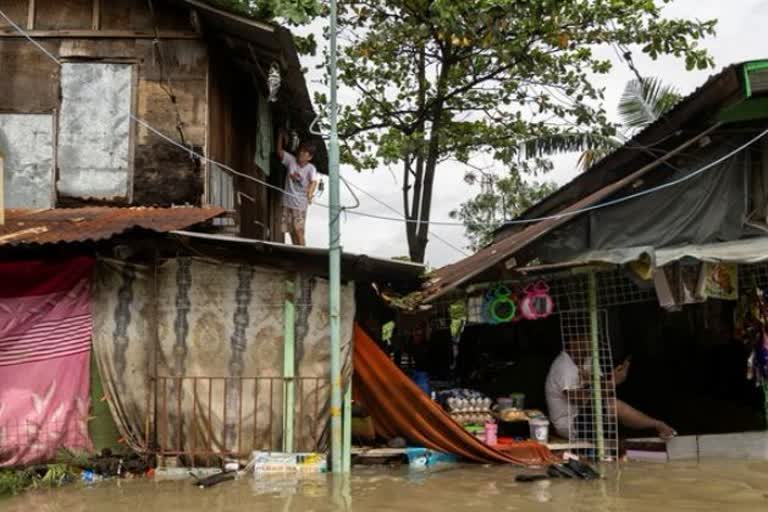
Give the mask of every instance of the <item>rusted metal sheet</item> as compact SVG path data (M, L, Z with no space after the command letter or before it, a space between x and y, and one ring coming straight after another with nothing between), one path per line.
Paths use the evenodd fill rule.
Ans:
M88 207L84 208L36 210L24 209L10 209L6 211L6 223L0 227L0 247L34 244L49 244L104 240L134 228L139 228L159 232L167 232L187 228L196 224L207 221L224 213L224 209L214 208L111 208Z
M53 206L53 158L54 154L53 143L53 116L45 114L0 114L0 152L5 156L4 183L5 208L49 208Z
M130 152L133 75L133 66L124 64L88 63L63 63L61 80L62 102L59 120L58 157L59 176L58 189L60 194L71 197L104 199L127 198L129 194Z

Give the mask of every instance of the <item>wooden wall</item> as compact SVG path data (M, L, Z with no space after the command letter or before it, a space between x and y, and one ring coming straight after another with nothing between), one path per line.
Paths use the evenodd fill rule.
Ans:
M263 129L272 130L271 126L259 127L258 99L252 77L225 58L226 49L217 47L212 55L209 93L211 106L209 150L213 159L227 164L240 172L250 175L262 181L270 182L275 178L270 176L254 162L259 130ZM241 194L235 196L236 218L240 227L240 234L246 237L282 241L270 203L282 199L269 194L267 187L246 178L239 177L235 179L235 187ZM211 201L216 204L216 198L210 197Z
M65 61L96 61L129 63L135 66L134 114L175 140L183 140L199 153L205 153L207 126L207 96L208 54L206 42L194 31L189 10L169 5L161 0L154 0L154 19L146 0L35 0L31 10L29 0L4 0L2 8L17 24L30 31L54 56ZM133 203L142 205L201 204L204 187L203 166L186 151L172 145L136 123L133 135ZM5 23L0 26L0 113L56 113L60 106L60 68L56 63ZM88 202L77 198L59 197L58 205L69 206ZM161 35L159 46L154 44L155 26ZM115 198L112 202L125 203L129 198Z
M271 169L261 169L255 162L259 130L274 131L273 126L259 126L258 95L254 75L243 68L243 57L236 64L228 45L215 37L205 39L195 25L195 18L189 10L163 0L152 0L153 14L148 0L0 0L4 11L55 56L65 62L91 62L128 63L134 65L133 113L167 136L239 171L283 187L282 166L271 164ZM130 192L126 198L116 197L99 200L58 195L56 206L77 206L85 204L130 204L156 206L206 204L206 180L210 170L187 150L175 146L139 123L134 123L131 144ZM0 23L0 113L47 113L56 116L61 106L60 67L6 23ZM283 241L279 230L281 194L247 179L236 178L233 185L241 194L234 197L235 220L244 236ZM154 44L157 34L161 44Z

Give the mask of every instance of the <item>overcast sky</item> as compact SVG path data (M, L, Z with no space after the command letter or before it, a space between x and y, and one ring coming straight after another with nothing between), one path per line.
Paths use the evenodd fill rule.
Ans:
M703 42L715 59L716 70L686 72L683 62L670 57L651 62L635 52L635 63L643 75L661 77L664 82L676 85L683 94L687 94L703 83L709 75L734 62L768 57L765 41L765 24L768 19L768 0L675 0L667 9L669 16L705 19L718 18L717 35ZM389 257L408 255L403 223L371 219L347 214L342 221L342 242L345 251L363 253L373 256ZM466 185L462 179L466 169L460 166L445 165L437 169L432 214L432 221L450 221L448 214L464 201L478 193L478 188ZM343 166L341 173L349 181L369 192L398 210L402 211L400 168L380 168L374 172L359 173ZM608 77L601 77L599 85L606 87L606 110L613 115L625 84L633 76L625 64L618 63ZM314 205L309 212L307 231L308 245L328 247L328 210ZM431 236L427 251L427 263L434 267L439 267L464 257L460 252ZM555 170L545 177L561 184L565 183L576 175L577 154L557 158ZM465 248L467 244L462 227L433 226L431 230L457 247ZM393 212L362 194L358 193L361 204L359 210L378 215L396 216ZM317 89L320 75L307 61L306 66L310 68L310 89ZM342 190L342 204L354 204L346 190ZM327 189L319 201L327 203ZM351 99L342 93L341 102Z

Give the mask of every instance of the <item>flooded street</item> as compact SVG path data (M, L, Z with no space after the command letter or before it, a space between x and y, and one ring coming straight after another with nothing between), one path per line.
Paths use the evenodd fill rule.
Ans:
M216 512L266 510L327 511L344 510L367 511L405 510L412 511L454 510L531 511L693 511L764 511L768 505L768 462L707 461L699 463L649 464L632 463L608 472L606 479L592 482L555 480L532 483L516 483L513 478L521 471L508 467L448 466L430 471L370 469L357 469L349 479L335 479L329 476L305 477L299 480L273 477L259 480L250 477L205 489L194 487L190 480L157 482L142 480L107 481L88 487L78 485L55 491L32 491L24 495L0 501L0 510L11 512L83 511L136 512L153 511Z

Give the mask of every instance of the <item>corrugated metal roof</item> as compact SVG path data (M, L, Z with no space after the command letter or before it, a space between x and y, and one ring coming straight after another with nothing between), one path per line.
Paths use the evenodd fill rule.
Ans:
M341 269L343 278L371 280L387 280L413 283L414 288L425 271L425 266L421 264L379 257L343 252ZM316 267L322 270L318 274L324 276L328 273L328 248L300 246L225 235L193 232L179 230L172 233L180 236L225 243L242 244L265 254L271 254L284 261L317 263Z
M86 207L84 208L32 210L26 209L6 209L5 224L0 226L0 246L38 245L102 240L107 239L131 229L139 228L159 232L166 232L187 228L225 213L223 208L151 208L141 207L121 208L99 207Z

